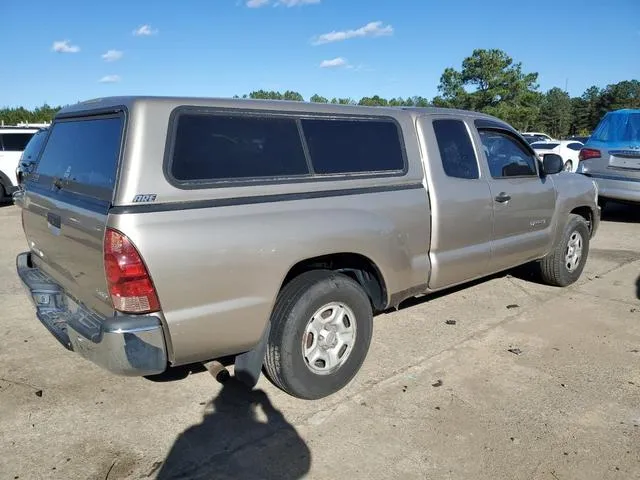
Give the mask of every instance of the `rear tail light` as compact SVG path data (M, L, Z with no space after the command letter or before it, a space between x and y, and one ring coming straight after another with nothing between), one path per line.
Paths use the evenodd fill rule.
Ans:
M138 251L129 239L123 234L111 228L107 228L104 241L104 264L110 296L115 310L125 313L133 313L137 314L154 312L160 310L160 306L156 291L147 269Z
M599 150L590 148L584 148L580 150L579 157L579 161L582 161L601 157L601 153Z

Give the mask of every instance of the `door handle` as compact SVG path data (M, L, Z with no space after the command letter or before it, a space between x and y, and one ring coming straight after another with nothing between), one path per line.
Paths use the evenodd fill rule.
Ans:
M495 198L496 201L502 203L508 202L511 198L512 197L504 192L500 192Z

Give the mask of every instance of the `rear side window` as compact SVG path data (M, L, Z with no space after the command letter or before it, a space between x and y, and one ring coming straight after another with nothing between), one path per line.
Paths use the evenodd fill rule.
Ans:
M42 147L44 143L46 136L47 131L40 131L34 135L26 146L22 155L22 160L26 162L35 162Z
M476 156L465 125L462 121L447 119L445 120L434 120L433 125L443 167L447 176L456 178L467 179L475 179L479 178L479 170Z
M59 179L63 180L64 189L110 201L115 180L121 144L123 119L120 115L100 118L65 120L56 122L51 128L51 132L37 166L38 183L45 184Z
M33 133L6 133L0 134L1 138L0 146L1 145L4 151L18 152L22 152L33 135Z
M573 142L575 143L571 143L567 144L567 148L572 149L570 150L578 151L582 149L584 145L581 143Z
M171 175L180 182L197 181L221 181L235 179L247 179L309 175L309 171L296 121L289 118L191 113L183 113L178 116L170 168Z
M312 119L302 119L302 125L312 164L315 173L323 175L374 172L400 171L404 169L404 159L400 136L397 125L391 121Z

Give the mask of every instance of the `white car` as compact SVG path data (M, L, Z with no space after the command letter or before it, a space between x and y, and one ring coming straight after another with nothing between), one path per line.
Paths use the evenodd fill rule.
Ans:
M16 176L16 170L23 151L25 147L34 134L40 130L38 127L21 127L23 126L6 127L2 126L0 129L0 201L4 200L11 195L18 183Z
M544 133L540 132L522 132L522 136L531 144L537 141L555 141L555 139L548 135Z
M543 155L546 154L552 153L560 155L563 159L564 165L564 170L568 172L575 172L577 169L579 161L579 153L584 144L574 140L553 140L555 141L537 142L532 143L531 146L542 161Z

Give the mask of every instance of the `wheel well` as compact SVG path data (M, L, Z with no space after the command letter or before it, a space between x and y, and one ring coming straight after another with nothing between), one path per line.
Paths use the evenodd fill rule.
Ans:
M576 214L582 216L587 222L590 232L592 229L592 223L593 213L590 207L586 206L581 206L583 207L578 207L572 210L571 212L572 214Z
M380 271L373 261L363 255L352 253L335 253L316 257L304 260L294 265L287 274L283 282L282 287L294 278L301 274L311 270L324 269L340 272L349 276L360 284L368 295L370 299L372 306L375 311L380 311L386 308L386 304L387 292L384 280Z

